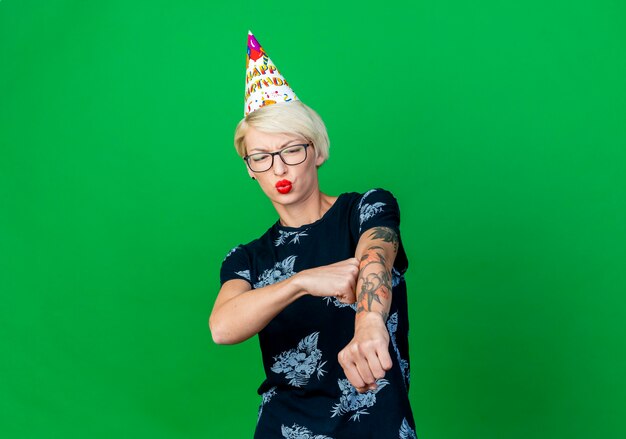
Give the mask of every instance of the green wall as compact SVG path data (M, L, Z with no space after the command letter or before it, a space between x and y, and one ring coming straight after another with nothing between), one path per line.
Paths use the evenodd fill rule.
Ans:
M412 373L411 395L420 439L614 438L626 436L626 7L623 1L539 1L299 2L119 1L0 1L0 435L4 438L251 438L259 400L255 393L263 375L256 339L236 346L215 346L206 324L218 287L220 262L231 247L259 236L277 216L233 150L232 133L243 112L246 35L251 28L302 100L318 110L327 123L331 139L331 159L320 169L321 188L330 195L382 186L394 192L401 205L403 235L409 258Z

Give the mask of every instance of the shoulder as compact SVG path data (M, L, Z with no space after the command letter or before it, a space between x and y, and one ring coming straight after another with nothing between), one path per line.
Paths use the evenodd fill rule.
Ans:
M388 197L395 198L392 192L384 188L373 188L369 190L362 194L361 195L361 199L373 198Z
M245 244L241 244L237 245L228 251L222 262L220 273L220 279L222 286L227 280L238 279L246 280L250 284L253 274L253 268L260 255L266 254L267 244L264 244L264 239L266 242L269 230L260 237Z
M361 215L367 212L371 212L390 209L399 210L398 204L397 200L391 191L383 188L374 188L362 193L358 192L347 192L342 194L341 196L345 201L346 208L349 208L353 215Z
M377 199L386 199L395 200L395 197L392 192L384 188L379 187L370 189L364 192L348 192L342 193L340 197L350 203L355 202L359 208L365 203Z
M373 188L357 196L352 207L352 220L353 226L357 232L358 237L366 230L373 227L379 227L383 226L390 227L399 232L400 214L399 206L396 199L392 193L388 190L383 188Z
M269 228L259 237L248 242L244 244L242 243L237 245L228 251L224 259L224 261L233 255L239 256L248 255L254 254L258 250L267 246L267 242L271 241L271 237L273 229L275 228L275 224Z
M370 209L373 207L382 207L388 205L397 205L397 200L391 191L383 188L373 188L363 193L357 194L356 203L357 210L361 211L365 209Z

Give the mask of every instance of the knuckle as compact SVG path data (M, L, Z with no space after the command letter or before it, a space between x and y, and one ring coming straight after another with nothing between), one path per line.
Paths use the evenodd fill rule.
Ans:
M393 360L392 362L391 358L387 357L388 358L382 358L381 361L381 365L385 371L389 370L391 369L393 365Z
M361 348L364 352L368 352L373 350L376 349L377 345L378 344L374 341L369 340L362 343L361 344Z

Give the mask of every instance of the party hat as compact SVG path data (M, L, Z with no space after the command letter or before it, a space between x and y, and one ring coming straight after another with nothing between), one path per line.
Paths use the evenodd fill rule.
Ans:
M246 67L246 78L245 99L244 116L264 106L278 103L294 101L298 99L293 91L253 34L249 30L248 35L248 41Z

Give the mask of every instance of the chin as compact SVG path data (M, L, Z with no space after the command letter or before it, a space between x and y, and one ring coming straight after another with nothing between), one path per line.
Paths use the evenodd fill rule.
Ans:
M295 201L297 197L293 195L296 195L292 192L287 193L289 194L284 194L276 193L271 197L274 202L281 204L290 204Z

